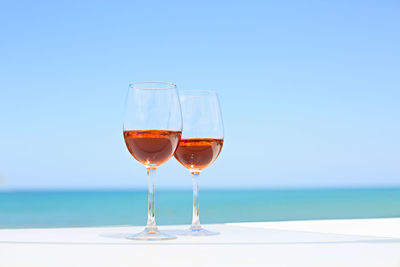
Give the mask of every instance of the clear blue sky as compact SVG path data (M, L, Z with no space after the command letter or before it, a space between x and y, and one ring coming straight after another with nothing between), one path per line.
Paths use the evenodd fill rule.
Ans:
M179 89L199 89L216 90L221 98L225 127L225 144L219 159L201 175L202 187L257 187L380 186L400 185L400 5L398 1L113 1L19 1L3 0L0 4L0 171L0 189L15 188L137 188L146 186L145 169L129 155L122 138L122 119L124 100L130 81L163 80L177 83ZM185 188L191 186L189 174L174 158L159 168L157 186L161 188Z

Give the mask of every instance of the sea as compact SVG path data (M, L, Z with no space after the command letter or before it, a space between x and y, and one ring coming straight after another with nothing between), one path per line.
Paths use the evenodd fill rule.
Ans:
M329 219L370 218L377 218L400 217L400 188L338 188L334 189L270 189L248 190L200 190L200 218L202 223L248 222ZM0 192L0 228L46 228L126 225L145 225L147 217L147 190L81 191L12 191ZM156 194L156 220L159 225L178 225L190 224L192 213L192 191L159 190Z

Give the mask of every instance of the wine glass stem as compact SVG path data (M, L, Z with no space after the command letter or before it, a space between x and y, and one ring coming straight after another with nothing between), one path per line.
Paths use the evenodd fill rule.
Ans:
M192 172L193 192L193 209L192 224L191 228L193 229L197 229L201 228L200 224L199 215L199 189L198 178L200 174L199 172Z
M148 185L148 218L146 228L148 230L157 230L157 228L155 218L155 184L156 168L152 168L148 167L147 169Z

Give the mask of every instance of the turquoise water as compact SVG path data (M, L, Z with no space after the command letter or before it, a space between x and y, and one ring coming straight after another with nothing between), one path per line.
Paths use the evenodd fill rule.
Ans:
M400 188L378 188L376 189L330 189L274 190L206 190L200 191L200 211L202 223L244 222L249 221L268 221L310 219L374 218L385 217L400 217ZM53 227L94 226L113 225L144 225L146 221L147 192L143 191L76 191L60 192L0 192L0 228ZM156 215L158 224L189 224L191 220L191 211L192 195L190 191L158 191L156 195Z

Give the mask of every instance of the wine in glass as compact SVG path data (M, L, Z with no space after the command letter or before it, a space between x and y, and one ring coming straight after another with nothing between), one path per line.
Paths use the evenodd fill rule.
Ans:
M123 126L123 132L126 145L131 155L147 168L148 188L148 215L147 224L144 230L140 233L127 236L128 239L145 240L156 240L173 239L175 236L160 232L157 227L155 219L155 179L156 169L162 164L169 160L174 153L181 137L182 127L182 119L179 98L177 93L175 84L164 82L135 82L130 85L126 106L126 111Z
M216 93L211 91L181 91L180 98L183 121L183 128L182 137L176 150L174 156L181 164L189 170L192 176L193 186L193 211L192 224L189 230L185 231L183 235L203 236L210 235L214 235L219 233L209 231L201 227L199 217L199 190L198 179L201 172L215 161L220 153L223 145L223 125L218 98Z

